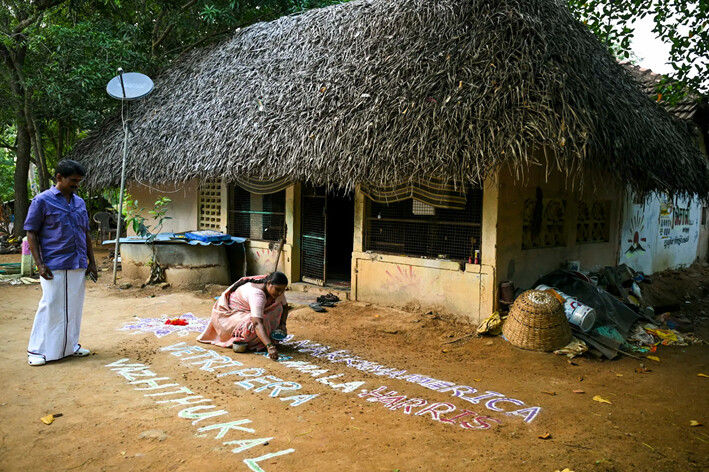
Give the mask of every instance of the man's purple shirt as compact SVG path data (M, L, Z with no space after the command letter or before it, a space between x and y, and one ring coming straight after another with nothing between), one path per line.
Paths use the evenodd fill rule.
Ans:
M86 269L88 265L87 246L86 234L89 229L89 221L85 203L83 199L76 195L72 195L70 204L56 187L52 187L38 195L32 200L24 226L24 231L32 231L38 234L40 252L44 263L51 270L65 270Z

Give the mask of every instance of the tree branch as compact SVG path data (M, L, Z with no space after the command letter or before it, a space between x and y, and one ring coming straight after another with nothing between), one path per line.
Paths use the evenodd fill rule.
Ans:
M181 13L187 10L193 6L197 3L197 0L190 0L185 3L185 4L181 6L179 11Z
M151 48L151 55L155 56L156 49L167 37L174 28L176 23L173 20L166 28L157 40L153 41ZM183 13L196 4L198 0L189 0L179 8L178 13L179 14ZM154 31L154 36L157 32L157 27L160 20L163 14L162 10L157 22Z
M180 56L197 47L208 40L231 32L241 27L239 26L235 26L230 28L213 33L210 34L201 38L195 42L187 46L180 52ZM181 49L182 48L175 48L167 52L168 55Z
M8 142L4 140L0 140L0 148L2 148L15 152L17 151L17 146L14 146L12 145Z
M17 26L12 30L11 36L14 37L21 34L24 30L26 28L31 25L37 21L43 16L44 12L39 12L30 16L19 22Z
M155 24L151 36L151 44L152 42L151 50L151 54L154 55L154 50L155 50L158 33L160 26L165 15L165 10L161 9L155 21Z
M155 53L157 48L167 37L170 32L174 29L175 24L174 22L167 26L167 27L160 36L151 46L151 55L155 56Z
M68 0L48 0L44 1L38 1L34 4L35 12L26 18L19 21L18 25L13 29L12 36L20 34L29 26L30 26L40 19L47 10L66 2Z

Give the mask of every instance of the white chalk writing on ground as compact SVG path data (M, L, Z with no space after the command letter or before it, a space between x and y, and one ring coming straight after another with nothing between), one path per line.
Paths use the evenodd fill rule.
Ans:
M385 392L387 386L380 386L379 388L370 391L364 390L358 396L372 402L380 402L387 408L391 410L396 410L400 409L405 414L411 414L414 408L423 407L413 414L417 416L430 415L432 420L450 424L457 424L465 429L490 429L493 423L501 424L501 420L488 416L479 415L471 410L463 409L461 413L449 418L440 415L450 413L456 410L456 406L448 402L438 402L432 403L420 398L409 398L404 395L397 395L398 392L392 391ZM462 422L463 417L468 419Z
M277 398L281 401L290 402L290 406L299 406L319 396L319 394L302 394L289 395L295 391L299 391L302 387L300 383L284 380L267 374L267 369L259 367L249 367L240 362L213 350L198 346L189 345L183 341L169 346L163 347L159 350L180 358L182 362L189 366L201 365L200 370L211 372L216 372L217 369L238 368L237 370L226 371L220 370L216 377L220 378L230 376L235 376L242 379L234 382L235 385L246 390L252 390L256 393L264 393L268 392L268 396ZM185 361L194 361L189 363Z
M458 408L449 402L433 402L420 398L409 398L405 395L397 395L397 391L392 391L385 394L379 393L387 387L383 386L370 392L363 388L357 397L364 398L371 402L380 401L391 410L398 410L405 414L411 414L414 408L420 407L421 410L414 412L414 416L430 415L429 419L447 424L457 424L457 421L465 417L474 416L472 423L467 421L458 424L465 429L490 429L492 423L501 424L499 420L486 416L479 416L474 412L464 409L462 413L449 418L440 416L445 413L451 413ZM345 393L353 392L366 383L365 381L337 382L330 380L346 375L344 374L335 374L330 376L315 378L316 381L330 386L337 391ZM287 361L280 364L316 377L330 371L327 369L323 369L319 366L305 361ZM500 408L495 411L504 411ZM480 401L476 398L471 400Z
M223 416L228 414L227 410L205 411L218 408L210 404L212 400L199 395L195 395L193 391L176 383L172 383L170 377L158 377L147 364L129 363L131 359L123 358L105 366L111 370L124 377L130 385L135 385L134 390L147 393L142 394L147 397L154 397L154 401L159 404L172 404L170 408L186 406L177 413L177 417L192 420L192 426L207 419ZM197 433L215 432L214 440L223 440L229 431L240 431L252 434L256 433L255 429L242 426L252 422L248 418L233 421L201 426L197 429ZM238 445L231 452L237 454L259 445L265 445L274 437L251 439L237 439L223 442L224 445ZM296 451L291 448L243 460L247 467L254 472L265 472L257 463Z
M406 371L371 362L350 354L349 350L338 350L330 352L330 346L323 346L309 340L295 341L293 335L288 335L281 344L294 348L299 352L308 354L313 357L327 360L332 363L342 363L347 367L356 369L366 373L402 380L420 385L431 390L442 392L451 392L452 396L474 404L478 404L485 400L484 404L487 409L497 412L502 412L510 416L519 416L526 422L531 422L537 417L541 410L538 406L527 407L523 401L512 398L508 398L505 394L487 390L483 393L473 387L465 385L458 385L454 382L445 381L419 374L411 374ZM504 402L523 408L507 411L498 405Z
M501 424L501 420L465 409L449 417L442 416L459 409L453 404L448 402L434 402L421 398L410 398L395 391L383 392L388 387L382 386L369 392L363 388L358 396L372 402L379 402L392 411L398 410L404 414L416 416L426 416L430 420L452 425L457 424L465 430L481 430L491 428L493 424ZM269 396L276 396L281 392L278 388L288 382L271 375L266 375L266 369L255 367L244 367L243 363L221 355L215 351L180 342L160 349L173 355L190 364L202 364L201 370L212 371L216 368L237 366L239 370L219 373L217 377L232 375L244 376L246 380L235 382L237 386L258 392L274 388ZM311 375L318 382L329 386L338 392L351 393L366 385L365 381L355 381L345 382L336 380L346 375L342 373L319 377L330 370L304 361L292 361L290 356L282 356L279 363L284 366ZM518 405L524 405L518 400L507 398L498 392L487 392L481 395L467 397L463 394L476 393L468 389L458 388L454 396L474 404L487 400L484 404L488 409L498 412L505 412L496 404L506 402ZM293 406L297 406L318 396L318 394L288 397L281 399L291 401Z
M317 358L324 358L332 363L342 362L346 366L370 374L402 380L420 385L431 390L442 392L451 392L452 396L477 405L482 399L491 398L483 403L489 410L522 417L526 423L533 421L541 411L541 407L536 406L507 411L497 405L505 402L518 406L525 406L524 402L511 398L507 398L504 394L488 390L482 395L476 395L478 389L465 385L458 385L454 382L449 382L418 374L410 374L405 370L400 370L365 360L358 356L351 355L346 349L330 352L330 348L308 340L294 341L294 335L289 335L282 344L296 348L298 352L304 353ZM272 389L268 396L278 396L283 389L299 389L299 384L287 382L272 376L259 377L261 371L242 369L234 371L221 373L217 376L238 375L245 377L254 377L259 380L235 382L237 386L260 393ZM138 318L136 322L129 323L122 329L127 330L132 329L153 332L160 338L176 330L180 336L188 333L177 331L183 327L164 325L164 319L146 319ZM222 363L217 368L233 366L243 366L243 364L226 356L221 356L213 351L197 347L190 347L195 352L201 352L196 358L207 357L192 364L202 364L201 370L213 371L211 366L220 358ZM316 380L338 391L349 393L364 385L365 381L358 381L337 383L330 380L345 375L339 374L335 376L321 377ZM314 378L329 371L315 365L289 364L291 357L283 356L278 360L285 366L310 373ZM193 330L209 321L187 313L181 317L189 320ZM296 406L317 397L305 395L300 398L289 397L280 399L290 401ZM408 405L415 403L413 399L408 398ZM426 400L415 399L430 405ZM411 409L402 408L405 413Z

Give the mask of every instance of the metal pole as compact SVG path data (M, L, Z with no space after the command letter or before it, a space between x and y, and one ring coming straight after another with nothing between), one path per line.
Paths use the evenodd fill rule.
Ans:
M113 274L113 285L116 285L117 275L117 263L119 255L120 239L122 219L123 203L125 184L126 158L127 158L128 132L128 128L127 121L123 121L124 137L123 152L122 163L121 182L119 198L119 209L118 213L116 237L114 253Z

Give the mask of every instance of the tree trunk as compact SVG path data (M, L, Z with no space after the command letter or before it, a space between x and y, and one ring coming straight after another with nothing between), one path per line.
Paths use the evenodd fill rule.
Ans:
M40 191L48 190L49 186L49 175L43 141L41 131L35 118L33 113L30 108L28 115L28 122L30 123L30 127L33 132L31 136L33 145L35 152L35 159L39 174L38 176ZM28 104L28 108L32 105Z
M14 176L15 192L14 213L15 217L14 221L13 235L18 236L24 236L25 232L23 228L29 207L28 190L28 174L29 170L31 149L30 136L25 119L24 109L19 109L16 114L17 138L17 156Z
M30 137L31 145L34 151L35 161L38 173L38 181L40 191L48 190L49 186L49 181L43 143L41 133L31 103L31 90L25 90L25 105L24 110L27 127Z
M65 125L66 136L65 137L65 146L64 144L65 149L69 149L70 151L72 144L73 146L73 136L72 125L71 120L68 120Z
M63 137L64 130L62 126L62 120L57 120L57 162L61 161L63 157L64 139L64 135Z

